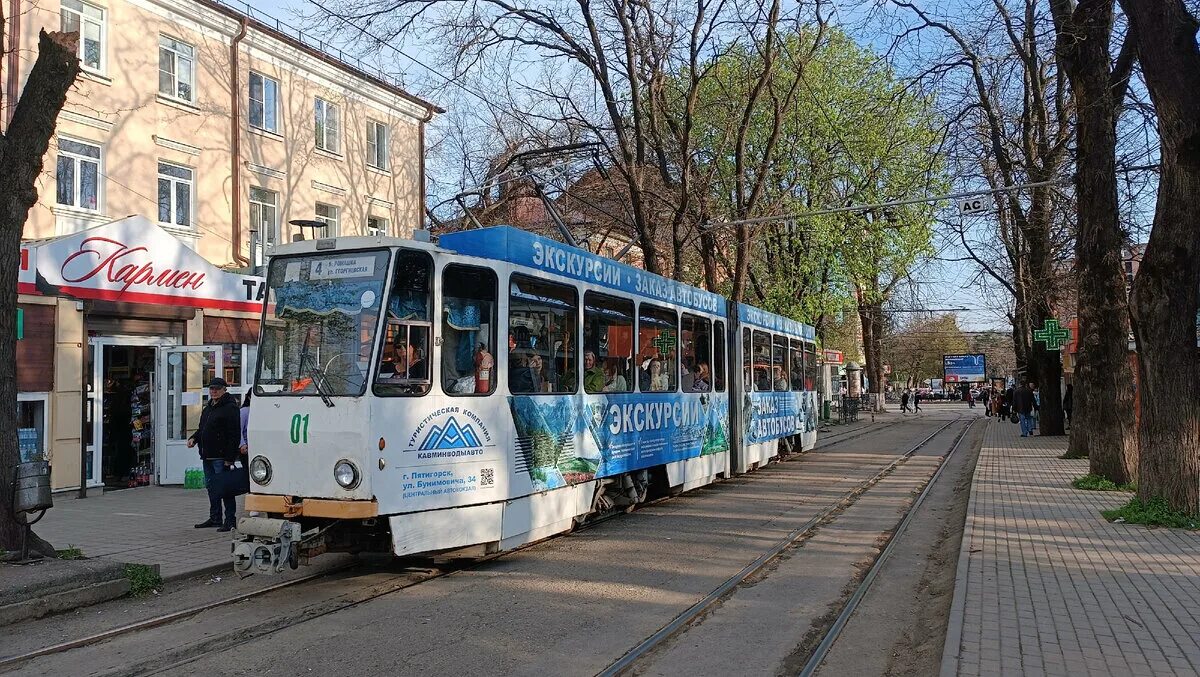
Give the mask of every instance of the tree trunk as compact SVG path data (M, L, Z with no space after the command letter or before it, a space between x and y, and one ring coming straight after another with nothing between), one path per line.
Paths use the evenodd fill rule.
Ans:
M864 350L866 361L863 372L869 380L869 387L867 392L882 395L883 389L882 342L883 321L882 304L877 302L859 302L859 316L862 329ZM882 396L878 400L882 403Z
M700 236L701 254L705 287L710 292L719 293L716 253L716 240L711 228L702 228Z
M1075 263L1078 285L1079 342L1074 384L1072 429L1067 457L1090 458L1090 471L1121 485L1137 480L1137 451L1131 367L1127 357L1128 305L1122 259L1124 236L1120 225L1115 161L1117 115L1119 108L1110 67L1109 47L1113 23L1113 0L1086 0L1071 11L1069 1L1055 0L1057 50L1062 59L1076 98L1076 182L1078 210Z
M1141 408L1138 426L1140 451L1138 497L1144 501L1160 496L1172 509L1200 513L1200 375L1197 358L1197 291L1200 286L1200 204L1200 108L1196 107L1195 93L1200 91L1200 54L1196 41L1198 23L1181 0L1121 0L1138 46L1139 60L1156 113L1161 143L1161 170L1153 229L1133 286L1131 311L1137 348Z
M19 458L18 442L13 432L16 428L16 400L15 349L17 294L16 290L22 232L28 213L37 200L36 181L43 168L43 162L55 129L58 114L79 71L77 54L78 34L40 31L38 56L13 113L11 122L0 140L0 234L0 337L8 337L0 341L0 432L0 526L0 549L13 550L19 548L24 527L15 520L9 507L13 499L12 481ZM36 537L31 542L31 548L48 555L53 555L53 547Z

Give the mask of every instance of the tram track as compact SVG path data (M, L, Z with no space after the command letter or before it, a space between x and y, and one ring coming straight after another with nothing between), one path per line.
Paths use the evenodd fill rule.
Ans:
M436 566L391 577L376 583L303 606L284 621L276 620L268 624L242 625L231 631L209 636L199 643L168 649L151 660L123 665L120 669L99 673L112 675L155 674L183 666L215 652L226 650L304 623L337 613L433 580L479 568L501 557L525 550L551 540L586 531L628 513L617 511L580 524L575 530L503 552L463 562ZM0 672L6 673L34 659L72 651L132 634L181 622L204 613L361 568L361 563L351 562L328 570L112 628L100 632L11 656L0 657ZM903 419L881 425L868 424L848 430L805 453L822 450L865 436L878 433L909 420ZM875 476L876 480L959 419L950 421ZM637 505L636 511L668 501L674 496L666 496ZM835 504L821 513L811 524L816 525L829 515ZM781 461L799 460L804 454L798 453L783 457Z
M732 576L728 578L693 605L678 615L656 632L640 642L604 669L597 673L597 677L615 677L634 673L642 661L683 633L696 621L702 618L719 605L745 583L788 551L802 543L823 525L831 522L850 507L864 494L903 464L943 432L968 417L960 415L938 428L915 445L827 506L802 525L793 530ZM973 425L973 419L957 433L950 446L950 450L939 463L938 468L926 483L921 494L922 498L933 485L949 457L965 437ZM905 513L901 524L920 506L915 500ZM898 526L888 541L889 547L900 530ZM830 647L836 639L835 634L829 641ZM833 442L830 446L849 439ZM837 631L845 624L844 619Z

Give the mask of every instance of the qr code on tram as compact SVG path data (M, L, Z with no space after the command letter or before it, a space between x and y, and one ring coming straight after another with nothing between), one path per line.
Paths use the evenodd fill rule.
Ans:
M494 468L482 468L480 471L480 477L479 486L493 486L495 482L494 473Z

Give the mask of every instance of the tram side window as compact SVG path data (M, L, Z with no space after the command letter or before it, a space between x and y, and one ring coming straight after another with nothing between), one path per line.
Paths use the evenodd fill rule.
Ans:
M681 325L681 345L680 384L682 392L708 392L712 390L713 384L711 361L712 331L711 322L707 319L683 313Z
M726 365L725 353L726 349L724 322L718 321L714 322L714 359L712 367L713 382L716 392L723 392L727 389L725 383Z
M497 279L493 271L481 267L453 264L443 269L442 306L441 380L444 392L451 395L488 394L494 391L496 382L495 365L496 347Z
M787 357L788 349L788 338L781 336L775 334L772 338L773 342L773 349L772 354L773 360L772 377L773 389L776 391L785 391L789 390L789 382L787 374L787 369L788 361Z
M675 311L642 303L639 309L638 327L639 381L639 389L643 392L674 392L677 388L678 362L678 321Z
M789 362L790 365L789 374L791 386L790 389L794 391L804 391L804 350L803 343L797 339L792 339L790 343Z
M386 396L421 396L429 391L431 383L430 358L432 325L430 316L432 261L427 253L410 250L400 250L397 254L391 290L386 309L386 325L379 366L374 388L375 394Z
M814 343L804 342L804 390L809 391L815 391L818 374L816 359L816 351Z
M633 332L634 306L633 301L587 291L584 298L584 388L586 393L615 392L631 392L633 388L632 368L633 360Z
M573 393L577 391L578 380L576 369L578 296L575 288L514 274L510 281L509 324L509 388L511 392L521 394L546 393Z
M744 327L743 332L742 348L743 362L743 372L744 390L748 392L754 389L755 385L755 373L753 367L753 361L754 353L750 329Z
M771 375L772 369L771 338L770 334L758 331L753 331L753 367L754 391L769 391L773 390Z

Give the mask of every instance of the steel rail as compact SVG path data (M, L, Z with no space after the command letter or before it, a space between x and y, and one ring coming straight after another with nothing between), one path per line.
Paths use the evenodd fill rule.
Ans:
M872 476L841 496L801 526L793 530L758 557L652 635L641 642L603 670L597 673L597 677L615 677L624 673L643 657L669 639L727 595L735 588L774 560L837 512L848 507L847 503L876 484L950 426L964 419L960 415L940 427Z
M4 669L35 658L83 647L126 634L156 627L188 618L208 610L254 598L262 595L350 569L359 565L356 561L327 570L268 586L264 588L209 602L173 612L112 628L101 632L38 649L14 656L0 657L0 669Z
M938 467L889 538L885 548L876 559L872 566L801 671L798 673L799 677L812 677L822 664L859 604L865 596L879 572L925 499L932 489L948 462L970 430L978 419L967 425L960 433Z

